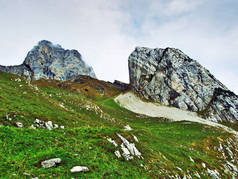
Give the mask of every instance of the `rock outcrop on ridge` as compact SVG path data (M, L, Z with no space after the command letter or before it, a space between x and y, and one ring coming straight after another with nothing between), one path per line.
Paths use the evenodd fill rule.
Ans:
M142 47L137 47L129 57L129 62L130 84L133 90L143 97L165 105L174 106L186 110L194 111L212 120L219 121L227 121L231 122L238 121L238 96L232 92L212 75L208 70L203 67L196 61L189 57L181 51L173 48L159 49L153 49Z
M17 66L0 66L0 70L2 71L24 76L29 80L37 80L42 78L45 79L52 79L64 81L74 79L79 75L86 75L91 77L96 78L95 74L92 68L87 65L82 59L81 54L76 50L67 50L63 49L60 45L55 45L48 41L42 40L29 52L28 52L27 56L22 64Z

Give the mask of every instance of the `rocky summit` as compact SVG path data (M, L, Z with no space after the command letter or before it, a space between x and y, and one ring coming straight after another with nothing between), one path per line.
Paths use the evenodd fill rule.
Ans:
M133 90L143 97L165 105L173 106L178 108L197 112L207 118L217 121L228 121L233 122L238 121L238 96L232 92L211 74L208 70L179 50L174 48L158 49L159 48L153 49L142 47L137 47L131 54L129 57L129 62L130 84Z
M81 54L76 50L67 50L63 49L60 45L55 45L48 41L42 40L30 51L22 64L17 66L0 66L0 70L2 71L24 76L29 80L37 80L42 78L45 79L53 79L63 81L74 79L79 75L86 75L91 77L96 78L95 74L92 68L85 63L82 59Z

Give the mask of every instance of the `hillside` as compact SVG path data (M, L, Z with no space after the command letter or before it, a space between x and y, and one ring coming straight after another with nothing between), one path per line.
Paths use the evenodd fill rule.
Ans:
M172 122L168 119L161 117L150 117L132 112L118 105L113 99L123 92L118 88L109 83L94 79L81 77L77 80L61 82L47 79L31 82L27 81L22 77L0 71L0 178L7 178L78 178L181 178L185 177L190 178L238 178L238 152L237 148L238 140L236 136L220 128L189 121L178 121ZM118 151L122 154L121 144L125 143L124 138L135 145L141 155L131 155L134 159L127 160L122 155L119 159L113 152ZM46 169L41 166L41 162L53 158L59 158L63 161L55 167ZM45 122L52 121L55 129L39 128L34 123L37 119ZM70 170L75 166L87 166L90 172L71 173ZM22 129L16 126L17 121L23 124ZM119 146L114 146L109 138L115 141ZM133 130L124 130L128 124Z

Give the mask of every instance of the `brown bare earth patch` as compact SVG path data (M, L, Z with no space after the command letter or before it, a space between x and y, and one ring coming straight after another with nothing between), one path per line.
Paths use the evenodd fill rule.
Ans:
M115 96L122 92L122 89L113 85L112 83L99 80L86 76L80 75L77 79L73 80L69 80L64 82L55 80L47 79L41 79L33 82L33 84L35 84L41 87L48 87L57 88L69 91L74 93L78 93L90 98L106 97L110 97Z

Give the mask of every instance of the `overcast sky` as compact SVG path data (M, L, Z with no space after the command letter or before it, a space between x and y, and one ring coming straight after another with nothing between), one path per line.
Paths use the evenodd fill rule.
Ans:
M128 82L128 66L127 61L130 54L136 46L142 46L154 48L162 48L171 47L178 48L207 68L222 82L238 95L238 0L85 0L0 0L0 65L12 65L21 64L26 56L27 52L39 41L44 39L60 45L64 48L69 49L77 49L82 55L84 60L93 67L98 78L107 81L119 80Z

